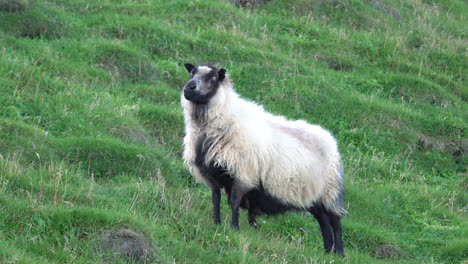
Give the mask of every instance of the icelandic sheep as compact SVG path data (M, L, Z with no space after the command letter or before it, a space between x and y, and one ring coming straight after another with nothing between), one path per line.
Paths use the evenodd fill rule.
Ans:
M225 70L205 65L196 67L191 64L184 64L191 76L182 93L181 101L184 111L185 130L183 159L190 172L196 180L211 188L214 220L215 224L220 224L220 206L221 188L226 191L232 212L231 226L238 229L239 206L247 209L249 222L252 226L256 226L256 216L263 214L273 215L292 210L299 210L311 212L319 223L323 238L325 251L343 255L341 218L346 212L343 207L344 177L341 160L336 141L329 132L317 125L311 125L302 120L292 121L265 111L262 106L242 98L233 90L233 85Z

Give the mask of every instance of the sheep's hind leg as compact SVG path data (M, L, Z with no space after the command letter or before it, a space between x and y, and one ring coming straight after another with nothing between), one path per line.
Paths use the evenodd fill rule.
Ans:
M329 217L322 206L319 206L315 207L311 207L309 210L314 216L318 222L320 226L321 231L324 243L324 248L326 253L330 253L333 247L333 240L331 222Z
M255 206L254 202L250 201L249 199L245 199L245 203L247 208L248 208L248 221L251 226L255 228L259 228L258 227L256 219L255 210Z
M229 185L225 186L224 187L226 193L228 205L231 206L231 186Z
M220 206L221 192L219 188L213 188L212 190L212 194L213 212L214 222L215 224L219 224L221 223L220 214Z
M341 217L336 215L335 214L330 212L331 213L328 213L333 231L334 237L334 245L333 252L338 255L344 256L344 250L342 236L342 232Z
M230 200L232 213L232 220L231 224L232 228L237 229L239 229L239 208L243 197L246 193L247 192L245 188L238 184L234 183L231 190L231 196Z

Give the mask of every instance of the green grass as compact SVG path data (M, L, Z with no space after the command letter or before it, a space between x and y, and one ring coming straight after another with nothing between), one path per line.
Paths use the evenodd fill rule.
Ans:
M12 9L1 5L0 22L0 263L106 263L107 259L96 250L100 233L119 228L130 228L148 237L157 252L157 263L462 263L468 261L467 187L468 103L465 18L468 5L462 0L397 0L272 0L253 9L239 9L226 0L193 1L123 0L116 1L58 0L12 1L24 6ZM346 169L346 207L350 213L343 221L346 258L324 255L318 224L309 215L292 213L275 218L261 216L258 230L250 229L243 211L240 232L230 230L227 203L222 206L222 226L213 226L210 190L194 182L182 163L183 116L179 101L180 89L189 78L183 66L184 62L217 64L227 68L241 96L259 102L270 112L319 124L333 132L339 143Z

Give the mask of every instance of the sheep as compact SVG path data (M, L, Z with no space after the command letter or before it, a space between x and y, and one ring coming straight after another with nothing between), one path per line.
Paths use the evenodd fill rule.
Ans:
M248 220L250 225L257 227L256 217L262 214L275 215L292 210L309 212L314 215L320 226L326 253L333 252L340 255L344 255L341 220L346 213L344 206L344 176L342 164L336 141L328 131L317 125L312 125L302 120L292 121L265 111L262 106L242 98L233 90L233 85L225 69L207 65L197 66L187 63L185 67L191 76L184 88L181 97L184 114L185 130L183 159L186 166L195 179L212 189L213 218L215 224L220 224L220 205L221 189L225 190L232 213L231 226L238 230L239 207L248 209Z

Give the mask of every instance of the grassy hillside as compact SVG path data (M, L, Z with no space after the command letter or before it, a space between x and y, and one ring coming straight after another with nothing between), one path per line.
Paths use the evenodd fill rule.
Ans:
M467 174L468 118L466 2L461 0L272 0L253 9L240 9L226 0L187 1L131 0L0 0L0 263L123 263L129 260L101 249L102 235L111 230L130 229L146 237L150 243L148 262L173 263L463 263L468 261ZM241 96L258 102L271 112L319 124L333 132L339 142L346 169L346 201L349 214L343 221L346 258L324 255L318 224L310 215L288 214L277 218L261 217L257 231L248 226L245 211L241 215L241 232L230 230L228 205L223 201L221 226L212 225L211 193L207 188L195 183L182 164L183 116L179 101L180 91L188 77L183 66L184 62L216 64L227 68Z

